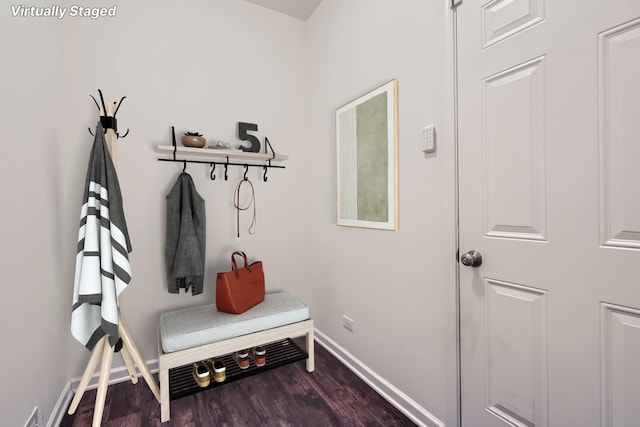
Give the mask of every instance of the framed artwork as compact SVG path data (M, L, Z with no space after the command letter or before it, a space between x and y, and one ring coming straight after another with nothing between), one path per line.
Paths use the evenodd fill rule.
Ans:
M398 148L397 87L396 78L370 91L336 110L337 170L337 225L342 226L360 227L396 231L398 224L398 210L397 195L398 181L397 152Z

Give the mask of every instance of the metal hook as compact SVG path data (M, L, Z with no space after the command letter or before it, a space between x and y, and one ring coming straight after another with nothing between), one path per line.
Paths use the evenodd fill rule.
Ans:
M248 170L248 166L246 163L244 166L245 169L243 179L245 181L249 180L248 179L247 174Z
M263 176L263 181L266 182L267 182L268 178L267 177L267 172L268 168L265 164L265 166L263 166L263 171L264 169Z
M216 178L216 176L214 175L216 164L216 163L214 162L210 164L212 168L211 172L210 173L210 178L213 182Z
M225 168L224 177L225 181L228 180L228 175L227 175L229 159L227 155L227 160L225 164Z
M98 89L99 94L100 96L102 107L103 114L106 116L107 112L106 106L103 95L101 89Z
M116 134L119 139L120 138L124 138L128 135L129 131L129 128L128 128L124 135L121 136L117 131Z
M118 104L117 102L116 108L114 112L113 117L115 117L123 101L126 97L127 96L123 96L119 102Z
M100 111L100 107L97 101L93 95L90 95L90 96L93 100L98 110L99 111ZM89 126L88 130L91 135L95 137L95 136L92 131L90 127Z
M185 173L186 171L187 164L186 160L183 160L183 169L182 173Z
M93 99L96 106L98 110L99 111L100 111L100 107L97 101L93 95L91 95L89 96Z

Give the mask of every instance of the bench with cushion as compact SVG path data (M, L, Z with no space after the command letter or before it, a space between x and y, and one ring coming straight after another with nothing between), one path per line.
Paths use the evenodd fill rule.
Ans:
M170 372L182 373L182 378L192 386L198 387L191 377L191 367L193 363L211 358L226 356L227 362L232 361L229 355L237 351L267 344L267 363L264 367L247 369L238 377L306 358L306 368L308 372L314 371L313 323L306 305L285 292L265 294L265 300L242 314L233 314L218 312L214 305L192 307L164 313L160 317L158 348L161 404L161 422L170 420L171 382L178 382ZM306 335L306 354L289 339ZM227 363L227 382L233 380L230 363ZM219 385L211 380L211 386ZM296 355L295 348L299 350Z

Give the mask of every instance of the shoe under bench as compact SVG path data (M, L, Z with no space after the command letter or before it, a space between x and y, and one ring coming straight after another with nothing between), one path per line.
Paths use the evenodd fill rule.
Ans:
M167 313L161 315L158 340L161 422L170 421L170 401L186 396L302 360L306 360L306 370L311 373L314 369L314 335L313 320L309 318L308 307L285 292L266 294L264 302L241 314L235 315L215 311L215 305L194 307ZM197 385L191 373L193 363L211 358L223 359L226 367L226 381L217 384L213 379L208 387L202 388ZM266 348L267 361L263 367L257 367L253 362L248 369L240 369L231 356L234 352L260 345ZM304 336L306 349L302 348L291 339Z

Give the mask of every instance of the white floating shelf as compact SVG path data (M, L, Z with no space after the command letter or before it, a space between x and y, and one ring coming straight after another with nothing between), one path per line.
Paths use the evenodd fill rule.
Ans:
M216 160L226 160L228 156L229 161L237 160L248 161L266 161L271 160L275 162L281 162L287 160L290 156L276 153L274 158L272 154L247 152L239 150L214 149L208 148L197 148L177 146L175 152L178 160L189 160L189 158L203 160L207 159ZM156 151L160 154L173 156L175 148L171 145L158 145Z

